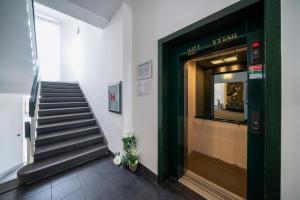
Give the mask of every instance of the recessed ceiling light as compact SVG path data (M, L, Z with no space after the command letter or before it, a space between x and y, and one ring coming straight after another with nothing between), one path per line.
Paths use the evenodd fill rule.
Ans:
M224 60L218 59L219 60L214 60L210 62L215 65L218 64L224 63Z
M237 56L233 56L233 57L224 58L225 63L226 62L230 62L237 61L238 60Z

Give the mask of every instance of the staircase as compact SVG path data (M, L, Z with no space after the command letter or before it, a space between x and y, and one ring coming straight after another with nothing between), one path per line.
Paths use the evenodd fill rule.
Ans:
M18 171L18 180L20 184L32 182L52 175L88 161L108 154L108 148L106 140L102 131L96 120L86 99L78 83L50 82L41 82L40 93L40 97L38 103L38 112L36 133L35 148L33 156L34 162L24 167Z

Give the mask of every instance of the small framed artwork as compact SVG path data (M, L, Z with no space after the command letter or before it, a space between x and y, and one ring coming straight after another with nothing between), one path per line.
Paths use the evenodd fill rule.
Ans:
M108 88L108 109L109 111L121 114L122 96L121 90L122 88L122 83L120 80L120 82L113 84L109 85Z
M138 65L137 74L137 80L141 80L148 79L152 78L152 61L150 60L148 61L147 61L143 63Z

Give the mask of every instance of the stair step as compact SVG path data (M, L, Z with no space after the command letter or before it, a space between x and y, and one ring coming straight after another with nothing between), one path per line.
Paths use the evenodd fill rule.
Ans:
M48 158L52 156L57 155L81 148L86 147L92 145L101 143L103 138L102 135L98 134L91 134L93 135L89 135L71 139L64 141L58 142L54 144L38 147L35 148L34 157L34 162L35 162Z
M49 124L41 125L36 128L36 132L38 136L39 135L45 133L53 132L61 130L67 130L75 128L83 127L97 124L95 119L85 119L83 120L77 120L65 122L61 122Z
M37 135L34 145L35 149L33 154L34 162L27 165L18 171L18 180L20 184L33 182L38 180L55 174L99 157L108 155L108 147L104 136L92 112L78 83L70 82L53 82L41 81L40 94L38 104L38 114L36 131Z
M38 147L47 144L47 145L56 142L58 142L72 138L76 138L81 136L97 133L100 135L100 130L98 126L90 126L86 127L83 127L67 130L60 131L48 133L46 133L38 135L35 141L35 143L36 147Z
M40 109L38 112L39 117L55 115L62 114L79 113L90 112L90 108L88 107L77 107L73 108L65 108L49 109Z
M18 179L20 184L28 183L36 181L45 178L76 166L99 157L106 156L108 153L108 149L107 145L103 144L99 144L97 145L90 146L83 148L79 149L71 152L50 158L42 161L29 164L18 171Z
M54 115L45 117L41 117L37 119L38 123L38 125L48 124L52 123L68 121L74 120L83 119L93 118L93 113L89 112L85 113L77 113L73 114L59 115Z
M69 88L67 89L63 88L65 89L57 88L41 88L41 94L48 93L82 93L81 89L80 88L74 89L69 89Z
M83 97L41 97L40 99L40 103L45 103L60 102L84 102L87 100Z
M77 107L87 107L88 105L88 103L86 102L56 102L54 103L40 103L39 106L40 109L44 109L59 108Z
M84 97L82 93L41 93L41 95L40 93L41 97Z
M71 86L78 86L79 84L75 82L56 82L42 81L41 84L41 86L48 85L56 85Z
M52 89L80 89L79 85L51 85L43 84L45 85L41 85L41 89L51 88Z

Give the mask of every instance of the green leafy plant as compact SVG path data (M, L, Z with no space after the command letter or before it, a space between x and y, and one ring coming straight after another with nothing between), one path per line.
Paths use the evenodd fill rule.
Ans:
M122 166L127 167L136 166L138 163L138 155L136 149L136 140L135 136L131 136L129 137L125 137L122 139L123 143L124 155L122 156L122 160L121 162Z

